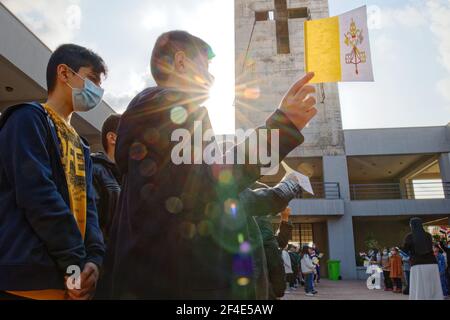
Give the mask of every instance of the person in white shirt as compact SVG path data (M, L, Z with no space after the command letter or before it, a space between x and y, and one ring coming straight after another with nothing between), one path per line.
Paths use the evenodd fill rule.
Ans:
M314 265L310 255L312 254L312 250L313 249L308 246L304 246L302 250L301 269L305 279L305 292L306 296L313 296L318 293L314 288L314 283L313 278L314 280L315 265Z
M284 267L286 276L286 281L288 284L285 293L290 293L290 288L289 284L294 276L292 268L291 259L289 254L287 250L287 245L282 251L282 258L284 263Z

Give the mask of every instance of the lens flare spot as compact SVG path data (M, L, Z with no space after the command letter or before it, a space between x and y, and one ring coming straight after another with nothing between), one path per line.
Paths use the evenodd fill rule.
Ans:
M158 130L154 128L149 128L151 129L147 129L144 133L144 140L149 144L155 144L159 141L160 137L159 131Z
M188 114L186 110L183 106L176 106L171 109L170 114L171 121L176 124L180 125L184 123L187 120Z
M187 222L183 222L180 226L181 236L185 238L186 239L191 239L195 237L196 233L196 227L193 223Z
M166 210L171 213L176 214L180 213L183 209L183 202L177 197L169 197L171 198L167 199L165 204L166 206Z
M251 247L250 243L245 241L246 242L242 242L240 246L240 252L246 254L250 253L251 249Z
M244 242L244 236L241 232L239 235L238 233L238 242L241 244L245 243Z
M202 85L205 85L206 83L206 81L201 77L197 75L195 76L194 77L195 81Z
M250 281L250 279L246 277L242 277L237 279L237 284L240 286L245 286L249 285Z
M219 183L222 184L228 185L232 183L233 178L232 174L230 170L222 170L219 175Z
M251 100L255 100L259 98L261 93L259 88L246 88L244 91L244 97L247 99Z
M139 168L140 174L145 177L150 177L154 175L157 171L157 167L156 163L152 160L151 159L147 159L145 160L144 160L140 163Z
M131 145L129 153L130 158L134 160L139 161L143 160L146 156L148 152L148 151L145 145L139 142L136 142Z
M199 223L197 227L198 234L201 236L208 236L210 233L210 229L211 229L209 221L204 220Z
M237 201L234 199L229 199L224 202L224 211L229 214L233 217L236 217L237 215L238 208L237 205Z

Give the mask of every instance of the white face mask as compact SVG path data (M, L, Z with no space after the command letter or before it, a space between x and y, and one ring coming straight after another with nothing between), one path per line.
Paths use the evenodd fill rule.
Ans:
M86 78L84 79L77 73L73 71L76 75L84 81L84 86L82 89L74 88L67 83L67 84L72 90L72 98L74 111L79 112L86 112L91 110L98 106L101 103L104 92L104 90L95 84L90 80Z

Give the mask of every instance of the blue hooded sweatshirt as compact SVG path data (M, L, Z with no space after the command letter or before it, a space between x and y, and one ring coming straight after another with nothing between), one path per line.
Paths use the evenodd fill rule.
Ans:
M92 262L101 267L104 253L104 246L94 201L92 183L92 165L86 140L83 144L86 171L87 213L86 232L84 242L71 211L64 171L60 158L60 145L54 125L43 107L37 103L27 103L8 108L0 117L0 287L0 291L12 290L13 291L59 289L64 289L64 276L69 266L79 266L81 270L87 262Z

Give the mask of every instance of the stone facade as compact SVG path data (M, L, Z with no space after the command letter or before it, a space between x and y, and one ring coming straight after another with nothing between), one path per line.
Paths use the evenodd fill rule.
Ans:
M288 18L289 38L289 53L279 54L277 48L277 22L282 14L275 10L275 0L235 0L236 81L237 87L236 112L236 128L253 128L264 123L265 118L278 106L284 94L295 80L304 74L305 70L304 59L304 22L306 18ZM344 142L339 98L337 84L331 83L317 86L317 96L319 113L316 117L304 131L306 141L299 149L294 151L291 156L311 157L329 155L344 155ZM312 20L329 16L328 0L282 0L287 2L287 9L300 8L308 8ZM266 20L255 21L255 12L270 12Z

